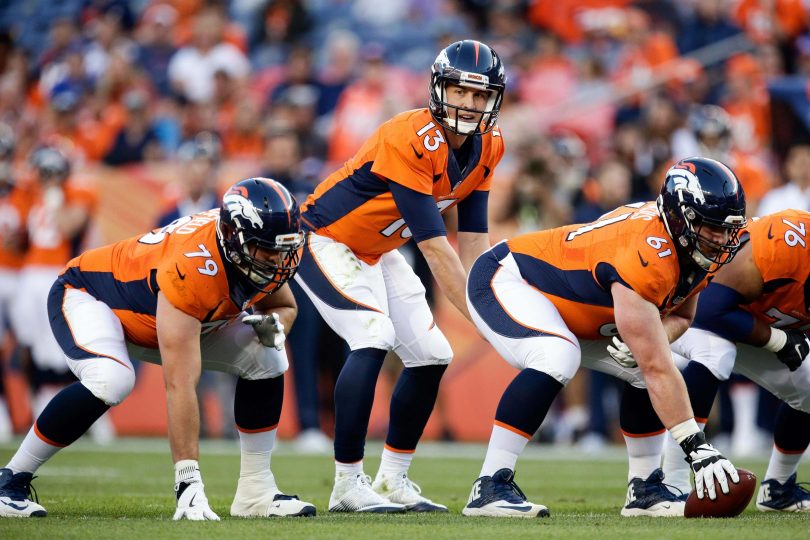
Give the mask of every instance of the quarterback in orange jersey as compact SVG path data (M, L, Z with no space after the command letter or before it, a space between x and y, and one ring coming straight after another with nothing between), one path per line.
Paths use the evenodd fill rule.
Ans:
M440 52L432 68L429 108L403 112L380 126L349 162L322 182L302 207L302 223L310 232L296 279L326 321L348 343L351 351L338 379L335 392L336 418L335 448L336 477L328 508L337 512L447 512L447 508L424 497L407 475L412 457L433 408L442 375L453 356L448 341L434 322L422 283L397 249L413 237L444 294L469 319L464 293L465 273L476 257L490 247L487 232L487 198L493 172L504 153L503 140L496 124L505 86L504 66L494 50L479 41L465 40L451 44ZM389 427L380 468L372 485L363 470L364 444L378 375L387 351L394 351L406 366L393 390ZM458 256L449 244L441 214L455 205L459 212Z
M715 499L715 476L726 493L729 479L740 481L733 465L708 444L693 417L684 383L672 361L668 344L681 335L693 320L698 292L707 285L707 276L732 259L739 246L738 234L745 223L745 199L735 174L722 163L704 158L690 158L677 162L667 173L658 201L627 205L606 214L597 221L522 235L497 245L477 259L467 281L468 308L478 329L508 363L521 371L505 390L497 409L488 451L479 478L475 481L463 514L468 516L533 517L550 515L545 506L529 502L513 480L517 457L539 427L558 392L573 378L580 364L613 375L636 386L646 386L657 414L681 445L696 474L698 495L702 498L705 484L710 498ZM605 340L611 338L611 357L604 358ZM621 363L634 356L639 365L630 368Z
M727 380L733 370L747 377L783 400L776 417L772 454L757 500L757 508L762 511L810 512L810 492L796 482L797 466L810 441L810 364L807 360L810 346L806 332L810 327L810 310L808 282L810 278L810 249L807 244L810 225L810 212L796 210L787 210L753 220L743 237L743 246L734 261L722 268L700 297L694 324L672 346L672 351L682 370L698 422L705 425L721 381ZM663 469L669 484L686 493L690 492L689 473L670 443L666 450Z
M59 392L44 410L5 469L0 469L0 516L45 516L47 511L30 497L32 474L57 451L75 441L108 407L120 403L131 391L136 380L130 358L162 364L167 395L169 438L175 472L176 509L173 519L218 520L205 495L198 459L199 411L195 388L203 368L239 375L233 408L241 445L241 471L230 513L234 516L314 516L316 507L280 492L269 465L283 398L283 374L288 366L284 349L285 329L290 327L296 314L295 301L286 283L296 271L303 239L296 202L285 188L271 179L251 178L233 185L223 197L220 208L181 218L161 229L85 253L70 262L51 288L48 301L51 328L64 354L65 361L80 381Z

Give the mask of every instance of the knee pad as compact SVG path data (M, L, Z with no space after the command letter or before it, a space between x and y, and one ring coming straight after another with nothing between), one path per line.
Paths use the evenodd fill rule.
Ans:
M433 365L447 365L453 360L453 351L447 339L438 327L434 326L420 339L410 347L398 346L395 352L397 352L406 367L419 367Z
M351 350L355 350L365 348L376 348L389 351L394 349L396 341L396 333L391 319L387 316L381 313L369 311L362 319L361 326L357 330L341 336L346 340Z
M542 347L532 346L525 357L523 368L533 369L547 374L565 386L571 381L581 364L581 350L569 342L559 338L529 338L536 346L537 340L541 340Z
M131 392L135 383L135 374L133 370L110 359L103 358L83 360L78 362L92 362L92 365L83 366L76 374L87 389L96 397L108 405L114 406L122 402Z

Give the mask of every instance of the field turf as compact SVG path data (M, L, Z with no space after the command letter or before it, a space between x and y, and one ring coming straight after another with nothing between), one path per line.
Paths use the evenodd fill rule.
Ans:
M753 501L742 517L725 520L688 520L677 518L623 518L618 514L625 497L626 466L623 447L612 448L593 456L571 450L532 445L519 463L517 480L529 499L550 507L550 519L514 520L463 517L460 513L480 466L484 445L422 444L410 474L428 497L448 505L450 514L388 516L329 514L327 508L333 473L330 456L301 456L282 443L273 458L273 469L281 488L317 505L318 515L311 519L230 519L228 512L240 467L236 442L203 442L200 462L208 496L214 510L223 518L221 522L172 522L171 517L174 509L173 472L166 442L160 439L123 439L104 449L83 441L60 453L39 471L34 486L50 516L42 519L0 519L0 539L99 538L153 540L168 538L186 539L341 538L382 540L388 538L472 539L512 540L517 538L662 539L670 538L721 539L810 539L810 514L766 514L756 511ZM760 478L764 473L767 455L761 461L733 460L736 465L752 470ZM376 472L380 447L373 444L367 449L366 472ZM19 441L0 447L0 463L5 464ZM799 480L810 480L810 464L800 467Z

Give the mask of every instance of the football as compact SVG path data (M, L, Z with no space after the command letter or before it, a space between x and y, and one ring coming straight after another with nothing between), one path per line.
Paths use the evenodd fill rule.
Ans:
M716 500L710 500L704 489L704 499L698 499L695 489L690 493L685 504L684 514L685 518L696 518L705 517L724 518L737 516L747 507L757 486L757 478L752 472L738 467L739 480L736 484L729 480L729 494L723 494L719 484L715 479L715 485L717 496Z

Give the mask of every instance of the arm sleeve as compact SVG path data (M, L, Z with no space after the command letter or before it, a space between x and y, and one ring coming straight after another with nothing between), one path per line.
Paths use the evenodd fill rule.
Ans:
M752 314L740 308L740 304L745 303L742 295L734 289L720 284L712 283L699 296L697 312L693 325L694 327L710 331L726 339L736 342L746 342L754 327L754 318Z
M488 232L487 214L488 198L489 192L476 190L467 197L458 203L458 228L459 232L467 232L484 233Z
M442 219L433 197L419 192L399 184L393 181L389 181L389 185L395 203L400 213L411 232L416 243L438 236L446 236L446 230Z

